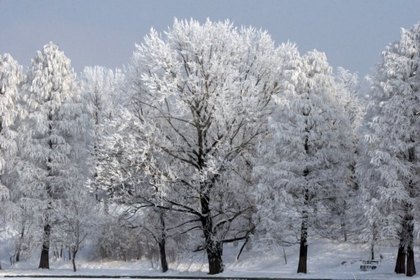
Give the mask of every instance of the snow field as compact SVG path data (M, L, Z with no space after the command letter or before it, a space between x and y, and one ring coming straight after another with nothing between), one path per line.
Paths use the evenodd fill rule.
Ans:
M397 249L392 247L378 248L375 252L376 256L382 255L382 259L376 270L368 271L360 271L361 260L369 259L370 249L368 245L362 245L349 242L339 242L327 240L316 240L309 243L308 260L308 271L306 275L296 273L299 250L298 245L285 248L287 263L286 265L282 249L276 250L264 250L260 248L254 248L249 251L244 251L238 261L234 260L241 246L226 245L224 249L225 271L217 277L247 277L319 279L404 279L406 275L397 275L393 272L394 268ZM86 259L78 259L78 271L73 273L70 261L51 261L51 270L41 270L37 269L38 262L37 258L10 266L9 264L2 262L3 270L0 271L0 277L7 275L63 275L128 276L150 276L161 277L165 275L169 276L206 277L208 271L207 260L203 252L181 256L177 262L168 264L170 269L167 273L162 274L157 266L149 260L131 261L127 262L119 261L90 261Z

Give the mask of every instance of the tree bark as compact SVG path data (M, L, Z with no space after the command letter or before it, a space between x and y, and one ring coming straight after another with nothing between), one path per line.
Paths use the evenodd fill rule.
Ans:
M49 269L49 243L51 227L48 222L44 227L44 232L43 239L42 250L40 259L39 268L44 269Z
M207 253L209 265L209 274L212 275L216 274L221 273L224 271L224 267L222 259L222 248L223 244L221 242L213 241L214 242L209 242L207 249Z

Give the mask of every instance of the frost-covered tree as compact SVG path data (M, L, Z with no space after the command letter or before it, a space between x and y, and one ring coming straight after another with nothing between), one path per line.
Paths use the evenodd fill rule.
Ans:
M65 197L55 211L58 213L57 217L59 229L59 237L58 237L62 244L69 248L71 255L71 259L73 267L73 271L76 272L76 256L85 244L89 236L94 236L99 227L98 222L97 205L93 196L89 194L87 188L81 187L77 187L77 186L67 190L63 195Z
M1 178L0 183L0 194L2 218L10 231L14 226L10 226L16 220L21 218L20 206L16 205L12 195L10 195L10 190L15 189L15 177L9 176L17 159L16 130L16 122L18 115L25 116L18 104L20 91L23 82L25 77L22 72L22 67L8 54L0 55L0 174ZM16 254L16 259L19 260L19 254L21 246L21 238L17 238L16 246L14 246L13 253ZM12 234L17 234L12 229ZM14 259L13 255L10 259Z
M19 98L19 91L23 81L24 81L24 77L21 66L8 54L0 55L0 174L4 173L6 168L11 166L14 162L11 162L17 151L15 126L13 127L15 120L19 113L18 105L17 102ZM9 195L9 191L3 184L5 183L1 179L0 188L0 199L8 199Z
M119 229L118 215L110 215L109 211L108 194L96 183L97 167L102 164L99 150L103 148L104 137L112 133L115 128L114 124L117 117L119 104L123 102L122 100L121 87L123 86L124 76L121 70L114 71L98 66L93 67L85 67L80 76L80 82L83 100L86 107L89 118L88 128L89 134L88 140L89 154L88 161L90 173L87 185L90 190L95 196L102 209L101 213L97 213L97 231L101 232L100 236L97 240L103 258L115 257L120 249L114 245L115 238L111 235L117 234L121 234L121 240L125 235L120 232L115 233L112 229ZM108 161L105 157L103 160ZM128 247L132 246L131 242Z
M10 257L10 262L12 263L19 262L32 254L35 248L35 244L39 236L39 229L37 226L35 210L33 209L33 205L30 200L27 200L21 197L17 198L15 197L15 191L12 189L10 198L12 203L10 203L11 207L9 209L7 223L11 237L8 242L11 248Z
M43 51L38 51L27 72L27 81L23 88L23 99L28 115L19 127L20 147L20 156L22 160L17 166L17 170L20 176L20 192L34 203L33 207L37 209L42 221L41 226L43 230L42 247L39 268L49 268L50 235L55 218L54 214L56 201L64 199L63 194L69 189L83 185L85 178L84 168L80 164L84 162L82 159L86 154L83 144L86 139L83 127L87 124L83 114L83 108L75 80L75 76L70 65L70 61L56 45L51 43L44 46Z
M342 201L347 189L344 179L348 171L348 161L353 156L350 125L338 98L338 88L332 75L332 68L328 65L325 54L313 50L301 58L296 48L289 48L284 59L281 87L283 92L274 96L275 109L268 119L269 130L270 134L260 142L259 149L261 159L254 170L255 175L260 178L256 191L258 199L258 212L257 216L269 234L274 234L274 238L285 240L290 233L299 232L300 252L298 273L307 273L308 234L310 229L325 229L325 216ZM295 224L300 219L300 225Z
M166 272L168 268L166 245L168 238L179 235L181 231L185 229L184 225L190 222L185 222L181 214L176 211L168 214L170 205L164 199L164 195L160 190L166 187L170 179L163 171L166 165L171 165L173 160L153 152L153 147L140 145L141 141L134 129L138 127L127 114L131 115L130 111L121 114L122 119L114 123L119 127L112 136L106 138L104 142L99 145L97 166L98 176L96 180L97 184L108 186L107 194L119 210L118 219L126 227L142 231L143 235L147 235L147 239L155 241L155 249L151 247L150 256L155 252L159 254L162 272ZM149 248L152 242L146 241ZM162 168L158 165L164 163ZM104 237L105 241L110 238ZM170 228L174 229L169 233Z
M175 20L173 27L162 36L152 29L142 45L138 45L129 68L129 93L131 97L131 108L121 126L138 142L136 150L131 150L132 157L137 156L140 164L138 172L116 176L101 176L104 185L110 186L146 172L146 178L153 177L159 182L151 185L160 194L158 202L155 197L141 197L143 190L139 190L139 184L123 184L124 191L153 206L183 214L182 222L198 233L202 241L198 249L203 249L207 253L210 275L223 272L223 243L245 238L247 229L242 236L236 231L230 231L233 225L248 215L252 208L252 199L246 191L247 185L239 178L248 154L253 147L257 136L267 131L261 121L265 118L267 105L272 95L278 92L277 52L268 33L250 28L235 29L230 22L215 22L208 21L202 25L193 20L189 22ZM123 149L128 138L125 133L118 146ZM118 153L114 165L118 166Z
M119 69L115 71L98 66L92 67L85 67L80 77L83 96L88 108L90 115L93 120L95 127L95 135L99 135L101 127L105 122L111 120L113 115L116 113L116 105L117 93L124 76Z
M107 133L111 123L114 119L117 112L117 106L121 101L120 88L122 87L124 76L120 70L113 71L99 66L95 66L93 67L85 67L80 77L82 96L90 118L91 139L90 140L92 158L90 162L94 163L97 159L97 150L101 137Z
M142 233L143 236L147 235L151 237L150 239L154 240L157 245L157 250L159 253L160 265L162 272L168 271L167 250L166 245L171 238L170 234L171 226L175 224L173 220L179 218L179 215L174 215L171 212L168 216L169 211L158 207L147 207L143 208L129 207L127 212L125 212L124 217L130 228L135 229L139 229ZM171 248L175 250L183 246L181 244L177 244L176 248ZM172 247L174 245L172 241Z
M335 75L335 81L337 85L338 89L338 93L337 98L341 104L344 108L350 123L352 127L355 131L360 128L365 111L365 106L363 101L360 95L360 84L358 76L356 73L351 73L347 70L339 66ZM357 135L354 136L357 137ZM354 140L357 141L357 139Z
M345 241L347 241L349 233L359 234L357 223L361 214L361 208L355 203L353 203L359 193L355 169L356 163L359 153L359 131L365 110L365 105L360 96L360 84L358 80L358 75L342 68L339 66L335 75L335 80L337 87L337 92L336 101L342 106L351 127L348 136L352 142L352 151L354 152L353 156L349 158L348 165L348 172L344 179L348 187L348 191L337 204L335 210L338 219L341 220L341 233L343 236Z
M416 274L413 249L414 243L414 221L418 219L419 207L419 163L418 159L419 131L419 112L420 104L419 100L420 80L419 70L420 58L419 52L420 44L420 24L416 24L411 30L402 29L400 41L390 44L382 54L382 61L378 66L375 74L371 79L371 87L365 122L365 136L366 154L360 164L361 184L363 190L366 195L366 205L372 228L376 228L377 238L390 238L399 239L399 247L395 270L396 273L406 273L407 277Z

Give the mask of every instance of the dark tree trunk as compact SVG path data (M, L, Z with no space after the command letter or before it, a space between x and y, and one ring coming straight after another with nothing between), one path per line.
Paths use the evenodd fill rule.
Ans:
M400 274L406 273L405 272L405 262L406 256L404 248L403 240L400 240L400 244L398 250L397 261L396 259L395 273Z
M347 236L346 225L344 221L342 224L344 238L344 242L347 242L348 238Z
M406 276L412 276L416 274L416 271L414 257L414 253L413 248L408 248L407 253L407 267Z
M348 238L347 236L346 221L346 210L343 210L340 215L341 217L341 226L343 234L344 240L344 242L347 242ZM345 209L347 208L347 204L345 200L343 208Z
M44 226L44 234L43 239L42 250L40 259L39 268L44 269L49 269L49 243L51 227L48 223Z
M407 253L406 251L407 259L407 265L406 276L412 276L416 274L416 271L414 257L413 243L414 235L414 231L413 216L411 215L407 215L406 221L407 237L408 238L407 243Z
M19 241L19 245L17 249L16 256L16 262L19 262L20 260L20 254L22 246L25 233L25 228L23 227L21 231L20 239Z
M307 229L308 231L307 222L307 215L305 212L302 219L301 231L300 250L299 258L299 262L297 272L300 273L307 273L307 255L308 251L307 238Z
M162 228L161 229L161 237L158 243L159 243L159 250L160 254L161 266L162 272L166 272L168 269L168 265L166 257L166 250L165 246L166 242L166 233L165 216L164 218L165 214L163 211L160 214L160 220Z
M160 257L161 263L162 272L164 272L168 271L168 266L166 256L165 244L165 240L163 239L159 244Z
M222 248L223 244L220 242L215 241L217 242L210 242L210 244L208 244L207 253L209 265L209 274L212 275L216 274L221 273L224 271L224 267L222 259Z
M375 244L377 241L377 226L375 221L372 226L372 233L371 250L371 260L374 260L375 258L374 250L375 248Z
M413 205L408 201L407 208L405 218L406 241L407 247L407 267L406 276L412 276L416 274L416 270L415 266L413 246L414 240L414 226L413 222L414 218L412 214L413 209ZM409 185L409 189L410 197L415 197L415 192L414 190L418 188L413 181L410 180ZM409 162L416 162L415 146L409 149Z
M374 248L374 244L372 241L371 246L371 260L374 260L375 259Z
M76 265L75 260L77 252L77 250L74 250L72 253L72 259L73 271L76 272Z
M308 189L304 189L304 209L302 213L301 235L300 242L300 246L299 261L298 266L297 273L307 273L307 260L308 246L307 242L308 230L308 213L306 209L309 203L309 193ZM304 148L307 155L309 155L309 138L307 135L305 138ZM310 171L306 168L303 172L303 177L307 177ZM308 127L304 130L309 134L310 131ZM304 114L305 116L309 114Z
M43 239L42 249L41 254L39 268L44 269L49 269L49 257L50 239L51 225L48 216L47 216L45 221ZM48 182L46 185L46 189L49 199L52 199L53 195L52 189L51 185ZM52 158L48 157L47 161L47 165L48 177L52 176L52 170L50 165L52 161ZM52 129L52 114L51 111L48 115L48 120L51 121L49 125L49 135L51 135ZM48 212L52 207L51 201L49 201L47 205ZM51 139L49 141L49 146L52 151L53 149L53 143Z
M236 258L236 260L237 262L243 250L247 244L249 240L249 238L248 236L245 240L244 244L242 245L238 254Z
M224 272L224 266L222 258L223 246L221 242L217 241L213 227L213 223L210 211L209 204L209 196L207 192L211 188L206 183L202 183L202 189L207 190L202 194L201 201L202 213L201 222L205 239L206 249L208 259L209 269L209 274L212 275Z
M287 266L287 256L285 250L284 245L282 245L283 254L285 263Z

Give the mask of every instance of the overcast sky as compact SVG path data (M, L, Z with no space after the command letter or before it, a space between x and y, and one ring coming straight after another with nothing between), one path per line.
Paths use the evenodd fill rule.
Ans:
M208 18L213 21L229 19L237 26L245 25L268 30L277 45L283 42L289 41L296 42L301 53L314 49L325 52L331 65L335 68L341 66L363 76L371 72L374 65L380 61L380 54L388 43L398 40L401 27L410 29L416 23L420 21L420 0L344 0L340 1L328 0L276 0L206 0L152 0L148 1L118 0L0 0L0 54L10 53L21 65L28 66L36 51L51 41L57 44L71 60L76 72L82 71L84 66L102 65L111 68L120 68L129 62L136 43L141 43L152 26L161 33L172 25L174 17L180 19L196 19L203 23Z

